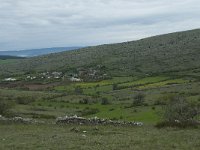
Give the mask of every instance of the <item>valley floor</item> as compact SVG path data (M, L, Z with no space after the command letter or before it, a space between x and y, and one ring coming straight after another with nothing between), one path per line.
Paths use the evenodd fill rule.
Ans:
M37 85L45 89L32 89L34 83L25 82L15 83L0 83L0 101L8 103L8 106L11 106L9 112L6 117L10 117L17 116L25 118L32 118L41 121L45 121L45 124L32 125L24 124L10 124L0 123L0 150L7 150L14 149L25 150L29 149L50 150L76 149L81 150L127 150L131 149L158 150L169 150L174 149L187 150L189 149L198 150L200 146L200 128L190 128L186 129L168 128L159 129L153 126L162 120L163 109L169 97L174 94L182 96L195 103L199 103L200 99L200 83L199 78L189 77L153 76L155 77L134 78L136 77L115 77L111 79L97 82L86 82L54 84L49 84L41 83ZM134 121L144 122L144 126L140 127L93 126L84 126L72 125L60 126L53 123L57 117L70 116L75 114L82 117L89 118L96 116L100 118L115 120ZM133 105L138 94L142 95L144 102L139 105Z

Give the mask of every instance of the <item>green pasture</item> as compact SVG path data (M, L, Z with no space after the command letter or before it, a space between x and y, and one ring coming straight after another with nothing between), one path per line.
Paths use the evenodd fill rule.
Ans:
M12 59L4 59L6 60L0 59L0 64L7 64L14 63L18 60Z
M128 150L132 149L139 150L153 150L157 149L164 150L178 149L183 150L193 149L194 150L198 150L200 145L200 138L199 129L173 129L175 128L158 129L152 126L136 127L125 127L103 126L85 126L71 125L61 126L48 124L34 125L12 124L0 124L0 131L1 135L0 142L0 149L4 150L17 149L21 150L34 149L41 150L46 149L53 150L55 149L60 150L67 149L96 150L118 150L116 149L124 150ZM75 132L71 129L75 128L79 131Z

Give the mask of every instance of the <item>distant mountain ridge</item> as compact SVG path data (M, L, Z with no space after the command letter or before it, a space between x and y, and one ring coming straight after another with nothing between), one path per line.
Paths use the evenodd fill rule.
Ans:
M43 55L52 53L56 53L66 51L78 49L83 47L54 47L52 48L46 48L36 49L24 50L8 51L0 51L0 55L3 56L11 56L26 57L31 57Z
M13 59L26 59L24 57L12 56L4 55L0 55L0 60Z

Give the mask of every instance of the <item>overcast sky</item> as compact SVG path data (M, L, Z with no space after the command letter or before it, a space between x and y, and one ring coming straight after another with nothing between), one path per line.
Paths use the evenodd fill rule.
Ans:
M71 46L82 46L97 45L107 43L114 43L134 40L154 35L178 31L200 28L200 0L0 0L0 50L13 50L37 48Z

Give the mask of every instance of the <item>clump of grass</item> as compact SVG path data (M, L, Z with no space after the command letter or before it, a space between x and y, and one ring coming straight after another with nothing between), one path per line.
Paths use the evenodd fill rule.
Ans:
M53 115L44 114L40 114L32 113L32 118L37 119L55 119L57 118Z
M100 110L96 108L90 108L92 109L86 108L82 111L81 110L81 115L84 116L92 115L97 113L101 111Z
M198 122L192 121L182 121L184 122L175 121L171 122L173 121L162 121L164 122L160 122L155 125L155 127L159 128L170 127L186 128L191 128L189 127L196 128L199 126L200 126L200 124Z
M66 106L62 104L61 106L60 104L60 108L64 108Z
M26 96L28 97L21 96L16 98L16 103L18 104L27 105L35 101L36 100L32 97L30 97Z
M110 109L108 110L110 111L114 111L116 109L112 108Z

